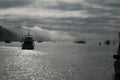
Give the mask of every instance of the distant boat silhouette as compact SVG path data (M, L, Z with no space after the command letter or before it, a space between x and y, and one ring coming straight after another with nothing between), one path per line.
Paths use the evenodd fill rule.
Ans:
M40 40L36 42L40 43L42 42L44 42Z
M22 49L34 49L34 41L32 36L30 34L28 29L28 36L27 34L23 40Z
M105 43L106 45L110 45L110 40L106 40Z
M101 45L101 42L99 42L99 45Z
M74 41L74 43L85 44L87 42L82 40L80 41Z
M21 44L23 41L20 41Z
M52 41L54 43L57 41Z
M11 40L5 40L5 43L11 43Z

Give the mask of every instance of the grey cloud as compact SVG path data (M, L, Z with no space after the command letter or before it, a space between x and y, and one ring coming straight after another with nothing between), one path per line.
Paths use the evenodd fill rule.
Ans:
M71 10L69 11L74 10L79 10L83 8L82 4L78 3L70 3L59 1L57 5L49 6L48 7L49 9L53 9L66 10Z
M115 7L113 8L117 7L115 8L120 7L120 1L118 0L84 0L87 2L91 4L95 4L100 6L103 7L112 7L110 8Z
M32 3L32 0L0 0L0 8L5 8L18 7L22 7L28 5Z
M116 0L84 0L84 3L86 4L78 3L69 3L60 1L56 3L58 4L56 5L49 5L47 8L47 10L60 10L60 12L69 11L84 11L89 14L93 14L95 16L86 18L76 17L65 17L59 18L55 17L47 18L43 18L37 17L39 18L31 17L22 17L22 18L18 16L14 15L12 15L12 16L8 14L8 17L11 16L11 18L7 18L6 15L4 17L6 18L0 18L0 23L3 25L7 24L8 25L17 26L15 27L22 26L29 26L31 27L35 25L35 26L39 26L43 28L43 29L52 30L66 31L71 32L85 33L92 34L92 33L99 34L108 34L112 33L115 34L119 32L120 30L120 26L119 28L120 22L120 17L119 19L120 13L120 11L117 9L115 8L119 8L119 5L120 1ZM10 4L6 3L7 1L7 0L4 1L0 1L0 6L1 8L16 7L24 6L30 4L30 2L28 0L24 1L19 1L11 2L9 0ZM16 16L16 18L14 20L12 17Z
M120 8L120 2L115 2L111 3L108 3L108 5L109 7Z
M95 10L93 9L99 9L97 7L93 7L91 3L86 1L82 2L78 2L70 3L62 1L58 1L57 4L58 5L51 5L46 8L53 9L61 10L65 11L64 10L69 11L73 10L75 11L86 10L84 11L89 10L93 10L91 9ZM89 1L90 0L88 0L88 1ZM84 5L84 3L85 3L85 4ZM86 3L87 3L87 4L86 5Z
M57 4L58 5L51 5L46 8L55 10L68 11L84 11L88 13L88 14L92 14L97 16L108 15L108 16L119 15L120 13L119 9L120 7L120 1L116 0L112 1L114 0L85 0L82 2L77 2L71 3L62 1L58 1Z
M70 32L70 31L74 32L87 33L100 33L98 34L102 33L100 34L107 33L118 33L120 30L119 25L119 21L120 23L119 19L106 17L102 17L86 18L76 18L72 17L64 18L43 18L45 19L41 18L43 19L37 18L29 18L25 17L27 18L16 19L18 18L11 20L13 19L0 19L1 24L7 24L7 25L11 24L9 25L14 24L12 25L17 27L20 26L27 26L31 27L35 26L39 26L44 29L51 30L66 31ZM104 27L108 27L109 28L104 28ZM110 28L114 28L113 30ZM111 22L112 21L114 22Z

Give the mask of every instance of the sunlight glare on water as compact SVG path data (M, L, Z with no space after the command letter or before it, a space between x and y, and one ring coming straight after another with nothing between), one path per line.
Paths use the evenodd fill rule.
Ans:
M3 80L90 80L88 79L95 80L112 80L113 74L113 62L112 55L116 53L116 46L97 46L92 44L83 45L71 43L46 43L36 44L35 50L22 50L20 46L20 44L15 43L12 43L11 46L3 45L0 46L0 79ZM15 46L16 44L16 48Z
M22 50L18 48L13 47L9 48L11 47L2 47L2 50L5 51L9 50L9 53L5 53L8 55L5 60L6 70L5 70L7 75L4 76L4 79L8 79L15 80L13 79L22 80L32 80L36 79L34 78L35 76L37 80L38 78L39 79L43 80L41 76L44 75L44 71L43 71L45 67L46 66L41 64L42 62L41 58L40 57L44 55L46 55L41 52L29 50Z

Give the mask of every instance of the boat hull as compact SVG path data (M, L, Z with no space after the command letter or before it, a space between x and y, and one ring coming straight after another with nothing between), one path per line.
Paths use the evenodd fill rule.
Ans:
M23 44L22 47L22 49L26 49L30 50L31 48L31 50L34 49L34 45L29 45Z

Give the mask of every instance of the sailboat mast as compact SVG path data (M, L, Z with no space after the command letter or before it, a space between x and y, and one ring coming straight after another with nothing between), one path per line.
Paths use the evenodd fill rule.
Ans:
M118 35L119 39L119 44L118 49L118 53L120 56L120 32Z
M28 30L28 36L30 36L30 32L29 34L30 30Z

